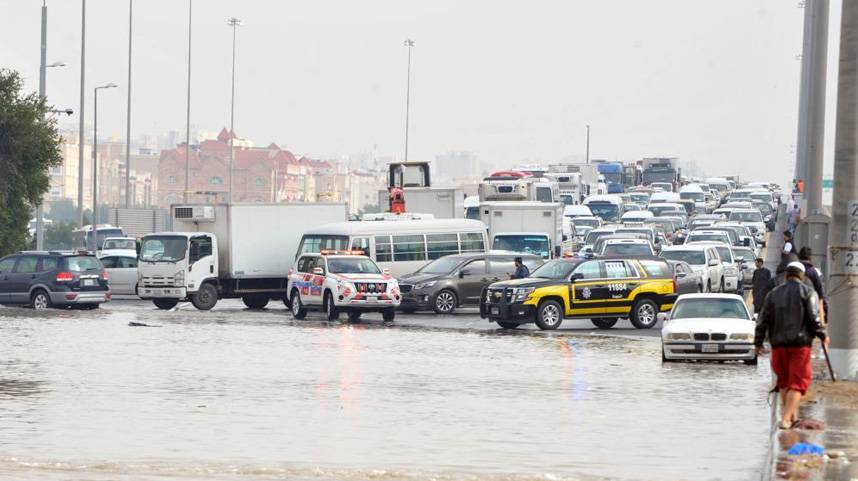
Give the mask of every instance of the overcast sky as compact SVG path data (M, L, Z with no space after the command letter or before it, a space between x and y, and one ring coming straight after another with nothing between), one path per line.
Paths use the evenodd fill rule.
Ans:
M585 124L592 124L591 157L630 160L646 156L671 155L693 160L711 174L741 174L749 178L785 181L792 176L796 138L802 18L797 0L528 0L387 0L245 1L197 0L194 4L192 123L213 131L229 123L231 32L224 19L235 15L245 22L238 32L235 126L238 134L263 145L271 141L297 152L323 157L367 151L377 144L380 155L403 156L406 55L403 39L414 38L412 81L410 159L429 159L449 149L473 150L482 159L506 166L526 160L548 162L585 152ZM136 0L134 30L132 136L184 130L187 50L187 0ZM121 88L100 92L100 135L125 136L128 0L91 0L87 1L86 116L92 118L92 87L115 81ZM49 0L48 62L63 61L68 67L49 70L47 95L55 106L79 108L80 0ZM0 0L5 23L0 31L0 67L22 71L29 89L38 89L40 0ZM840 1L833 0L830 57L837 59ZM833 120L836 66L829 67L829 118Z

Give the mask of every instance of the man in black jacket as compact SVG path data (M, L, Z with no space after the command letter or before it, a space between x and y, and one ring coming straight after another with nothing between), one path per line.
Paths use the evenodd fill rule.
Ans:
M827 309L824 285L819 270L811 262L812 252L811 248L805 246L800 249L798 256L800 261L805 267L805 278L810 281L819 299L820 311L822 321L825 323Z
M763 352L763 343L767 338L772 346L771 359L772 368L777 377L777 385L782 403L780 428L789 429L797 420L799 404L802 396L806 393L811 381L811 348L813 339L819 337L827 346L828 340L824 327L819 317L818 298L814 289L803 281L805 267L801 262L790 262L785 269L786 280L768 293L758 318L754 342L758 355Z
M763 306L766 295L769 290L769 286L772 276L771 271L764 266L764 260L758 257L755 261L755 270L752 279L752 292L754 311L755 314L759 314Z

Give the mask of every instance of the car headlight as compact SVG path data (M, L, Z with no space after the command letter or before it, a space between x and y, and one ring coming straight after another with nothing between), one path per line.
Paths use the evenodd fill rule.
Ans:
M724 272L726 276L738 276L738 269L734 266L729 266L727 267L726 267Z
M421 283L417 283L413 288L417 290L429 287L433 287L436 283L437 281L433 280Z
M184 271L178 271L174 276L174 287L183 287L185 278L184 275Z
M354 284L351 282L341 280L337 280L337 287L339 292L342 292L348 289L352 292L356 292L356 288Z
M733 340L747 341L751 341L754 339L754 335L750 333L734 333L730 335L730 339Z
M667 335L667 339L672 340L691 340L691 335L688 333L670 333Z
M513 288L513 302L522 302L536 289L533 287L526 287L522 288Z

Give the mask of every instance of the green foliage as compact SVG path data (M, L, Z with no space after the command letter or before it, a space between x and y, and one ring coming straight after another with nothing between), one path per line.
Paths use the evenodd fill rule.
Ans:
M55 223L45 227L45 235L44 248L48 250L71 250L74 246L73 232L75 229L75 223L69 222Z
M40 202L43 195L49 188L48 168L61 163L60 138L54 119L45 117L50 107L35 93L26 94L22 93L23 81L17 72L0 68L0 256L23 248L27 245L28 226L31 210Z

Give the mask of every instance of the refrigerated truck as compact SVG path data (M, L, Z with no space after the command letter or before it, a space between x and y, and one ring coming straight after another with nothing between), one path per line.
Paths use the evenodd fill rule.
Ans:
M565 239L563 233L563 216L564 204L527 201L498 201L494 202L481 202L480 207L480 220L486 225L492 250L499 250L542 255L546 259L559 257L566 251L572 251L571 240Z
M236 204L183 204L171 206L173 231L147 234L142 238L138 260L138 295L143 299L151 299L158 308L170 309L182 300L189 300L198 310L212 309L220 298L241 298L248 308L262 308L272 299L284 299L288 271L292 266L302 234L306 230L323 224L347 221L348 207L346 203Z
M459 187L404 187L403 192L406 211L410 213L431 214L437 219L464 218L464 202L465 196L463 188ZM389 190L378 190L379 206L386 208L389 204Z

